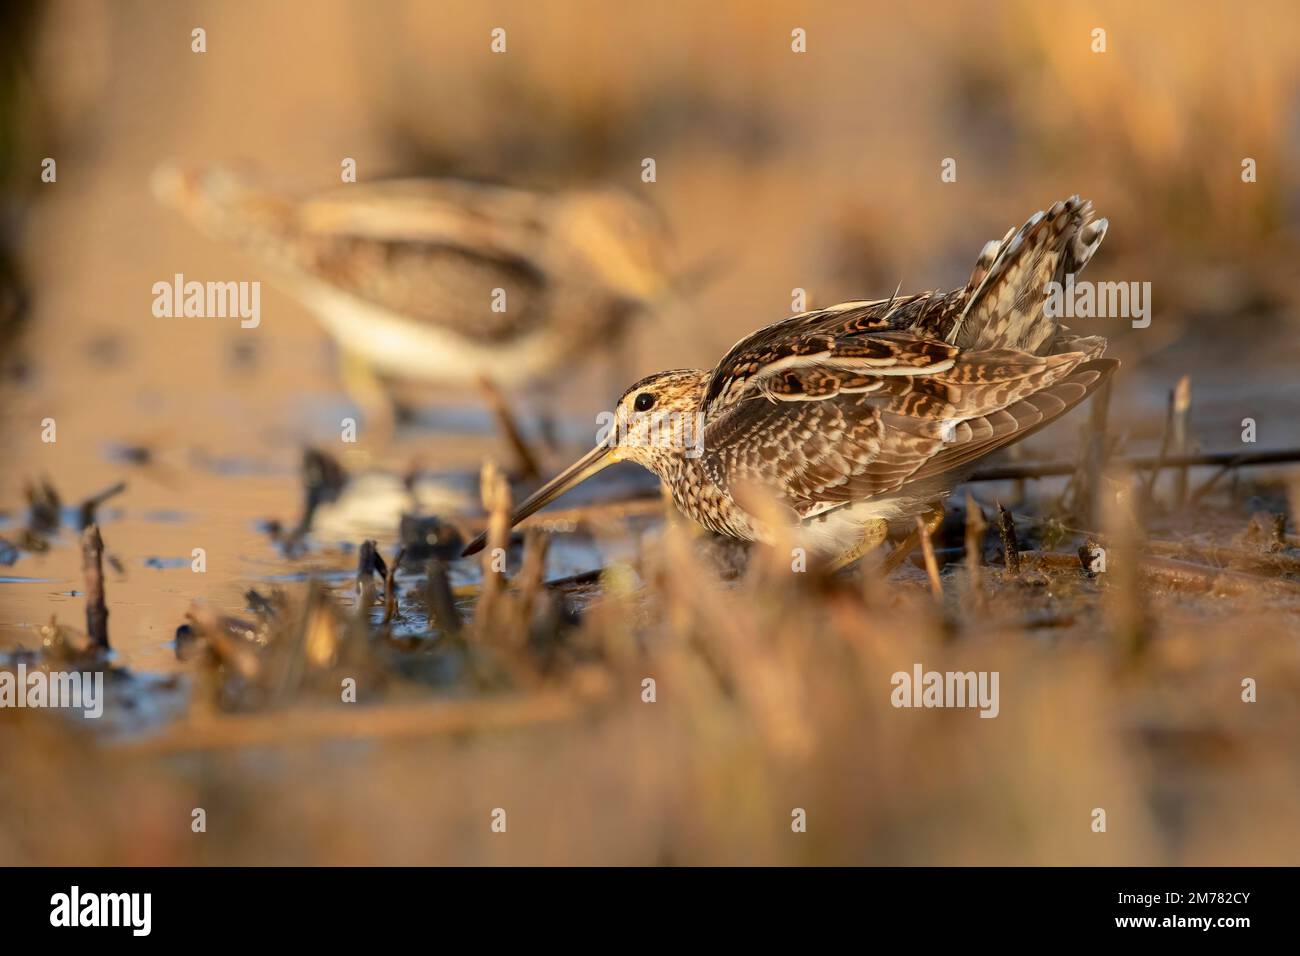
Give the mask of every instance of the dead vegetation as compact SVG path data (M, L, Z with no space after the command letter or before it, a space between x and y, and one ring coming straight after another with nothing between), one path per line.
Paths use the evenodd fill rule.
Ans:
M21 771L2 778L18 820L50 819L65 799L39 800L30 780L57 779L56 795L95 780L105 798L82 810L73 829L108 859L120 859L123 826L144 827L132 859L142 862L835 862L1281 862L1296 850L1284 840L1261 840L1252 816L1288 814L1275 778L1295 772L1299 549L1278 515L1257 515L1234 540L1137 535L1131 507L1144 482L1109 485L1101 532L1085 535L1001 508L995 534L974 497L889 578L877 561L827 580L754 552L736 573L718 562L715 544L669 522L642 536L637 555L582 581L546 579L547 536L534 528L512 545L505 530L511 495L503 474L488 467L481 483L490 536L480 585L453 587L437 557L409 567L368 540L358 550L355 580L332 590L319 582L247 595L248 617L196 604L176 641L192 671L185 713L142 732L97 734L50 715L0 711L0 738ZM997 720L980 720L975 710L911 711L890 705L891 675L919 663L929 670L999 671L1003 698ZM139 820L145 806L184 818L191 804L240 823L219 841L187 843ZM10 861L84 861L75 843L39 847L12 826L0 827L0 854ZM103 633L99 530L85 532L89 632ZM46 668L104 654L96 642L64 626L45 649ZM259 752L282 770L268 777L222 770ZM493 843L488 814L499 806L508 812L512 840ZM1090 812L1101 806L1121 840L1090 832ZM811 820L806 836L790 832L795 807ZM1243 702L1243 680L1259 685L1258 703Z

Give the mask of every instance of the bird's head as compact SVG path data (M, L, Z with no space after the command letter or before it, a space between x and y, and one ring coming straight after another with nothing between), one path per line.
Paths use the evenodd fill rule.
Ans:
M610 465L623 461L634 461L663 478L680 458L698 458L704 452L704 416L700 406L711 373L705 370L670 370L644 378L625 390L612 411L603 413L598 418L597 442L594 448L563 471L522 503L511 516L511 526L519 523ZM467 546L463 555L475 554L483 547L487 535L481 535Z
M558 206L556 229L563 241L580 256L606 286L622 297L635 301L650 302L663 296L669 290L672 265L672 238L666 219L649 203L627 193L611 189L590 189L567 194Z
M700 456L703 451L703 432L704 418L701 404L710 373L703 370L670 370L649 376L635 383L621 395L613 411L601 416L602 431L598 436L598 445L609 445L617 460L633 461L663 477L666 464L674 458Z

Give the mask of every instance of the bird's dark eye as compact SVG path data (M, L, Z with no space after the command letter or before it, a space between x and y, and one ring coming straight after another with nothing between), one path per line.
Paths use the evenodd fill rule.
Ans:
M655 402L655 397L652 393L642 392L637 395L634 401L634 407L636 411L642 412L647 411L652 408Z

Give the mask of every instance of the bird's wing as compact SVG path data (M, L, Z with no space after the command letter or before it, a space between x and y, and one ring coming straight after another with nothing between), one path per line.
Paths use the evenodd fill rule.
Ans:
M454 330L461 335L491 343L507 340L537 328L541 316L548 314L556 281L547 265L554 196L450 180L406 180L346 184L305 199L293 198L223 168L179 170L165 167L155 172L154 187L161 201L173 206L210 234L236 243L297 278L314 281L412 320Z
M709 381L703 401L703 411L715 412L746 393L753 378L769 374L773 363L797 361L824 353L839 343L846 348L848 340L863 341L871 334L914 328L919 325L940 324L937 315L961 309L953 293L926 292L915 295L868 301L847 302L827 308L794 315L750 334L736 343L717 365Z
M407 318L450 329L483 342L503 342L537 328L546 313L551 284L541 258L546 241L545 197L521 191L456 182L412 180L370 184L350 184L297 203L290 226L295 268L309 277Z
M298 269L308 276L406 318L450 329L466 337L486 342L502 342L534 330L545 318L549 288L546 273L529 259L499 254L486 249L428 242L360 237L332 237L302 240Z
M491 250L494 254L519 256L529 254L545 230L548 208L555 199L544 193L445 179L405 179L340 185L299 201L294 212L297 227L303 234L436 243Z
M789 349L767 342L771 354L760 366L748 351L733 370L717 369L724 380L706 411L703 463L709 477L725 490L749 484L770 488L780 500L806 516L844 502L866 499L898 489L908 480L951 472L1047 423L1081 400L1109 373L1115 363L1085 363L1082 353L1036 356L1013 350L969 352L901 330L823 340L816 351L804 340L791 341Z

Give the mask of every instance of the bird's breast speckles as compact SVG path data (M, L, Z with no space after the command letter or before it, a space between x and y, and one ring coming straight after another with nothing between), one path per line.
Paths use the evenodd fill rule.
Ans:
M675 458L660 476L669 489L676 507L685 515L710 531L746 540L755 540L755 532L747 514L708 474L702 460L680 456Z

